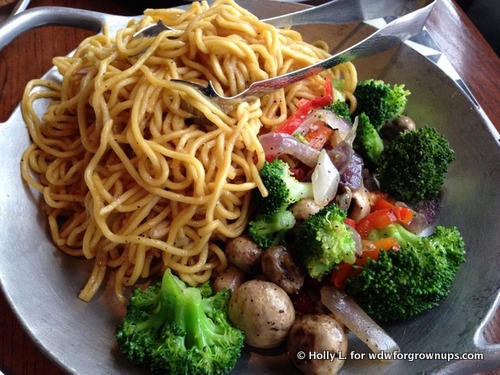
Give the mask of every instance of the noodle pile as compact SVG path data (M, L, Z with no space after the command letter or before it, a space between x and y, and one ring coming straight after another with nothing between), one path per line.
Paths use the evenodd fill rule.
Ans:
M224 0L209 5L195 2L188 10L171 9L146 11L144 18L109 36L107 31L85 39L71 56L54 58L54 64L62 77L62 81L32 80L27 87L21 104L32 142L22 157L22 177L43 195L51 234L56 245L68 254L94 260L94 268L79 297L88 302L104 282L108 269L113 269L116 295L123 300L123 288L170 268L190 285L199 285L227 266L223 243L244 233L251 206L251 191L256 188L265 194L258 172L266 159L257 135L281 123L296 110L299 100L321 95L326 75L345 80L346 94L352 93L356 84L356 73L352 65L348 63L280 90L261 99L239 105L227 115L190 86L171 80L180 79L205 84L210 80L218 92L231 96L243 90L252 82L279 75L308 65L329 56L325 50L304 42L299 33L288 29L278 29L262 22L232 1ZM160 20L176 29L163 32L156 38L132 37L135 32ZM35 101L49 99L48 109L40 119L35 112ZM193 109L204 114L208 122L193 118Z

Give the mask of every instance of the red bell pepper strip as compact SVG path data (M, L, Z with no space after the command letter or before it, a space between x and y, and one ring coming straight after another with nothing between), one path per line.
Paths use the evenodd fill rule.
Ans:
M389 208L392 209L397 218L397 221L403 224L409 224L413 218L414 214L413 210L407 207L397 206L393 204L383 197L379 195L377 199L372 207L372 211Z
M359 221L356 225L356 229L364 240L366 238L372 229L378 229L383 228L395 222L405 225L409 224L413 218L414 212L410 208L397 206L393 204L383 197L384 196L379 195L371 209L371 212L364 218Z
M350 226L355 229L356 228L356 224L355 220L347 217L344 219L344 223Z
M353 278L357 276L361 271L361 269L353 264L342 262L339 267L332 272L330 281L333 285L339 289L343 290L345 287L345 281Z
M288 119L283 123L277 126L274 130L275 132L282 133L293 134L300 125L311 111L315 109L322 108L330 104L334 100L333 93L333 89L331 76L327 76L325 82L323 95L310 100L304 99L300 99L297 111Z
M397 217L396 216L391 208L377 210L372 212L362 219L356 224L356 229L360 235L362 239L365 239L371 231L370 230L383 228L397 221Z
M334 133L334 130L328 126L324 124L318 124L313 126L315 128L308 132L304 137L310 146L317 150L321 150L324 146L330 139Z
M365 240L362 241L363 251L354 264L344 263L346 262L341 263L338 268L332 272L330 282L340 289L344 289L346 280L354 278L362 272L364 266L368 263L368 259L377 260L381 250L387 251L392 249L395 250L399 250L400 246L396 239L389 237L373 241Z

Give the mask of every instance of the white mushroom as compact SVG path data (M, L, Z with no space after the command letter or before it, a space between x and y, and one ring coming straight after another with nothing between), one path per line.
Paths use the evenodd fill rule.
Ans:
M406 130L410 130L412 131L416 130L416 125L412 118L409 118L411 117L404 115L399 116L394 122L397 127L404 131Z
M252 275L256 274L260 271L261 259L263 251L260 247L247 236L241 236L231 240L227 243L225 251L229 262L237 267L247 274Z
M285 341L289 330L295 320L295 311L292 302L286 292L280 287L273 283L266 281L254 279L246 282L241 285L233 292L229 301L228 310L228 316L232 324L243 331L245 334L245 342L253 347L266 349L276 347Z
M215 277L213 281L212 288L216 292L222 289L229 289L233 291L240 285L244 282L246 278L246 274L240 269L233 265L229 264L227 268Z
M300 221L305 220L310 216L318 212L322 207L316 203L313 199L303 199L291 206L290 210L296 219Z
M344 363L347 352L347 340L345 332L340 325L333 317L323 314L317 315L305 315L298 318L295 322L290 330L287 341L288 347L288 356L293 365L304 374L309 375L336 375Z
M416 125L414 121L409 117L405 115L402 115L393 121L386 124L381 128L380 132L383 137L389 141L393 139L400 133L406 131L412 131L416 130Z

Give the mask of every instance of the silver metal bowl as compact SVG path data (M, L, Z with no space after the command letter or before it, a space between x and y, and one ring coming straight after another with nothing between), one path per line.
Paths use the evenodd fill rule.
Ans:
M383 362L366 359L367 348L354 337L349 337L349 349L354 357L365 357L365 359L349 359L342 370L342 374L413 374L423 372L456 373L472 373L500 367L500 345L486 345L480 331L498 306L500 279L500 229L497 211L499 207L500 153L498 133L474 101L459 85L432 62L407 45L380 55L356 61L360 79L379 78L395 83L404 83L411 91L407 111L419 126L434 126L448 138L457 155L446 180L444 208L439 219L439 224L459 226L467 245L467 261L460 271L450 294L437 308L407 321L383 326L399 344L403 353L408 353L408 359ZM30 141L18 107L10 119L0 126L0 149L3 157L0 166L0 214L2 225L0 236L0 284L9 302L25 328L43 350L69 372L79 374L129 374L140 373L118 354L114 337L115 327L124 311L114 300L112 290L103 290L92 303L81 302L77 296L92 266L88 261L71 258L56 249L47 232L46 220L40 206L40 198L22 182L19 167L20 156ZM288 362L284 348L268 352L246 349L233 373L283 374L296 372ZM325 39L334 50L344 48L348 40L361 40L371 29L365 25L355 27L317 25L300 28L306 40ZM258 15L267 17L296 9L304 5L289 3L267 2L241 1L243 5ZM419 358L428 353L451 353L454 357L450 361L443 359L424 360ZM477 361L454 358L468 353L481 353L484 359ZM53 69L45 77L58 79ZM125 26L115 21L113 28ZM36 109L43 112L46 103Z

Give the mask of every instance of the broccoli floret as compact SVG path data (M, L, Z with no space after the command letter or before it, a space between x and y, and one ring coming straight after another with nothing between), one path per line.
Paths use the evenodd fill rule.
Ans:
M255 208L253 219L248 222L248 233L251 239L264 249L278 244L282 241L287 230L292 228L295 224L295 219L291 213L287 210L289 206L297 202L302 199L313 198L312 182L300 182L292 175L289 165L280 159L275 159L271 162L265 162L263 168L259 171L264 185L268 191L268 195L264 198L256 191L254 196Z
M292 204L297 202L302 199L313 198L312 182L302 182L297 180L292 174L289 165L281 159L276 158L271 162L265 162L263 167L259 173L263 183L268 191L268 196L264 197L258 195L256 201L257 206L256 215L273 215L287 208Z
M465 245L459 230L453 226L447 227L437 226L434 233L429 236L425 237L411 233L399 224L394 223L385 228L373 230L369 235L369 239L379 239L385 237L394 237L399 241L401 249L397 250L381 251L377 260L369 260L359 275L345 282L346 287L345 291L355 299L371 317L382 322L402 320L416 315L437 306L440 300L448 295L453 281L459 269L461 264L465 262Z
M209 297L203 296L207 291L206 285L201 288L188 286L168 269L164 274L160 285L156 284L148 287L144 290L137 288L130 299L125 318L117 328L116 337L120 351L133 363L154 373L189 374L225 374L232 370L241 352L244 342L244 335L242 331L232 326L227 317L227 305L231 291L224 289Z
M323 208L315 214L308 217L298 228L294 238L294 249L298 261L305 269L310 277L319 281L332 270L335 265L343 261L352 264L355 260L355 251L356 247L352 232L344 222L347 214L336 205L331 205Z
M395 198L410 204L414 204L424 199L436 198L439 194L447 173L449 166L455 159L455 154L446 138L440 134L434 128L426 127L411 131L406 131L401 133L390 143L383 150L378 160L377 175L381 190L390 194Z
M356 137L353 144L354 148L363 159L366 166L371 169L375 169L378 164L378 160L384 148L383 140L376 129L370 121L369 117L363 112L358 117L358 124L356 130Z
M348 105L346 101L337 100L324 108L334 112L337 116L338 117L344 119L350 123L352 123L350 110Z
M284 239L287 231L294 227L296 220L291 211L283 210L271 215L261 215L248 223L248 233L251 239L260 247L264 249L280 244Z
M407 97L411 93L404 89L404 85L391 85L381 80L371 79L360 81L357 85L354 94L357 101L356 116L364 111L377 131L386 123L394 120L403 114L407 101Z

